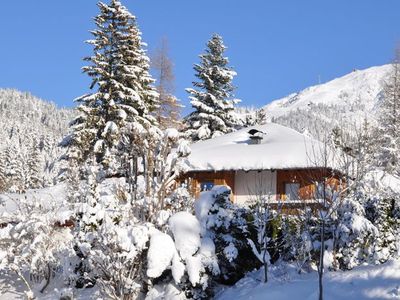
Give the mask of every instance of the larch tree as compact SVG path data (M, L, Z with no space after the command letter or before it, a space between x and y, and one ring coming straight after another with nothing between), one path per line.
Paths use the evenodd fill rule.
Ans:
M384 86L382 102L381 103L381 108L379 118L379 126L378 133L379 139L377 157L379 165L392 174L400 175L400 97L400 48L396 52L396 56L392 64L392 69L389 77Z
M72 123L73 132L65 143L70 148L68 156L82 162L93 161L96 157L96 162L101 164L110 176L120 172L124 163L125 155L131 151L130 147L134 144L132 135L133 127L144 136L152 135L143 132L151 132L156 121L152 114L158 104L158 94L153 85L154 81L149 73L149 60L143 48L144 44L141 40L141 33L136 24L136 18L117 0L112 0L109 5L99 2L100 14L94 18L97 28L91 32L94 38L86 42L94 47L94 54L84 59L90 63L82 69L92 80L90 88L95 90L76 99L79 116Z
M156 88L159 94L159 106L155 112L156 119L162 129L171 128L178 128L181 126L180 117L180 113L182 106L177 98L173 94L175 89L174 84L175 78L173 70L173 64L169 55L168 39L163 38L159 47L156 48L151 58L151 64L156 81Z
M191 88L185 89L190 95L191 105L195 110L184 119L187 135L194 141L209 139L230 132L235 131L237 127L241 125L241 122L234 110L235 106L240 100L233 98L233 92L235 88L231 82L236 74L228 65L229 59L223 55L226 49L221 36L214 34L207 44L206 53L200 55L201 63L194 65L195 75L199 81L193 83L195 89Z

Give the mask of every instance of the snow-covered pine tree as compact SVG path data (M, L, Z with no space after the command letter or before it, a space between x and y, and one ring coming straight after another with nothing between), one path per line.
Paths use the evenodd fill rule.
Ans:
M228 64L228 58L223 56L226 49L221 36L214 34L207 44L207 48L204 54L200 55L201 63L194 65L195 75L200 81L192 83L196 89L189 88L185 90L190 94L190 97L192 106L195 110L184 119L187 134L193 141L209 139L233 131L242 124L234 110L235 105L241 100L231 98L235 89L232 83L233 77L237 75Z
M38 146L38 143L34 140L30 149L29 148L28 156L26 160L25 183L26 188L34 188L32 189L38 188L42 186L41 182L40 173L40 166L41 164L40 159L41 159Z
M6 159L5 152L2 150L0 150L0 193L6 191L7 189L7 185L6 168Z
M59 169L60 165L59 158L65 150L58 147L59 142L62 137L67 134L68 126L68 120L72 119L74 114L72 109L62 109L57 107L54 103L50 103L37 98L28 93L9 89L0 89L0 129L0 149L6 152L6 148L10 147L10 158L22 158L22 169L26 171L28 167L26 163L30 155L33 138L38 142L40 163L38 177L43 185L50 186L54 184L54 179L59 173ZM5 167L12 173L13 171L5 165L2 166ZM10 184L12 180L8 180Z
M102 164L109 174L115 174L121 166L121 151L125 152L130 150L122 147L121 142L125 140L133 127L137 128L137 123L141 129L149 131L155 122L151 114L157 105L158 94L152 85L154 81L149 74L149 60L143 49L144 44L141 40L141 33L137 27L135 17L117 0L112 0L109 5L99 2L100 14L94 18L98 29L92 31L94 39L86 42L94 47L94 54L84 59L91 64L82 68L92 79L91 89L95 88L95 92L81 96L76 101L80 104L77 108L79 115L72 123L73 132L66 144L70 149L68 156L82 161L91 160L95 154L97 162Z
M248 107L241 107L237 106L235 110L241 120L242 123L244 127L246 127L265 124L268 120L266 111L262 108Z
M5 164L6 176L8 183L8 187L10 192L15 192L20 193L24 191L24 178L25 176L23 168L23 158L21 153L17 151L16 147L13 144L5 149Z
M377 228L367 218L363 205L355 195L352 195L344 199L341 206L339 206L337 213L337 225L334 233L335 241L335 262L337 262L336 267L347 270L366 262L372 262L370 258L374 251L374 243L379 235Z
M392 64L392 70L389 78L385 84L379 119L379 134L378 159L378 164L386 169L385 170L392 174L400 175L400 97L400 48L396 52L396 56Z
M396 233L399 227L397 217L395 214L395 201L383 191L378 191L374 196L367 200L365 206L367 218L377 227L377 234L374 240L373 249L370 259L373 263L382 263L388 260L393 254L397 252Z

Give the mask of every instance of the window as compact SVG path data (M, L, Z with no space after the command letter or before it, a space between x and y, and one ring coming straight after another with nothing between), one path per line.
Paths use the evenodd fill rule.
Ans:
M297 200L299 199L299 195L300 185L299 183L286 183L285 186L285 190L286 200Z
M326 183L322 182L318 182L316 183L315 192L315 198L321 200L332 200L337 197L339 196L339 194L335 189L335 187L327 182Z
M201 192L206 191L208 191L212 189L214 185L214 182L210 181L203 181L205 182L200 182L200 190Z
M315 191L315 198L319 200L324 199L324 197L327 192L324 182L316 182Z

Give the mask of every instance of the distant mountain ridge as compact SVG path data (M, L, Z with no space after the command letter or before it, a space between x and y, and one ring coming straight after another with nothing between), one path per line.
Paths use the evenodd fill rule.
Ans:
M325 83L310 87L301 91L273 101L262 108L270 121L291 127L301 132L304 131L311 132L312 135L316 135L319 127L324 126L331 128L338 126L357 124L361 124L365 119L374 124L377 118L384 84L390 72L391 65L385 65L368 68L364 70L356 70L348 74Z
M384 65L382 66L373 67L363 70L356 70L343 76L319 85L309 87L297 93L294 93L283 98L275 100L265 106L264 109L271 117L278 117L287 113L295 109L304 109L313 104L323 104L327 105L331 104L338 105L361 104L364 112L371 112L377 105L381 96L382 89L384 81L387 77L390 70L390 65Z

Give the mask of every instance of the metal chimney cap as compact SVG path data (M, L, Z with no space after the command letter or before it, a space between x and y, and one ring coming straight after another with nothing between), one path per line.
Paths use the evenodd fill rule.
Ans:
M250 134L250 144L261 144L261 140L263 139L263 135L265 135L265 133L256 129L251 129L247 132Z
M265 134L265 133L259 130L255 129L251 129L247 132L251 135L254 135L260 133L261 134Z

